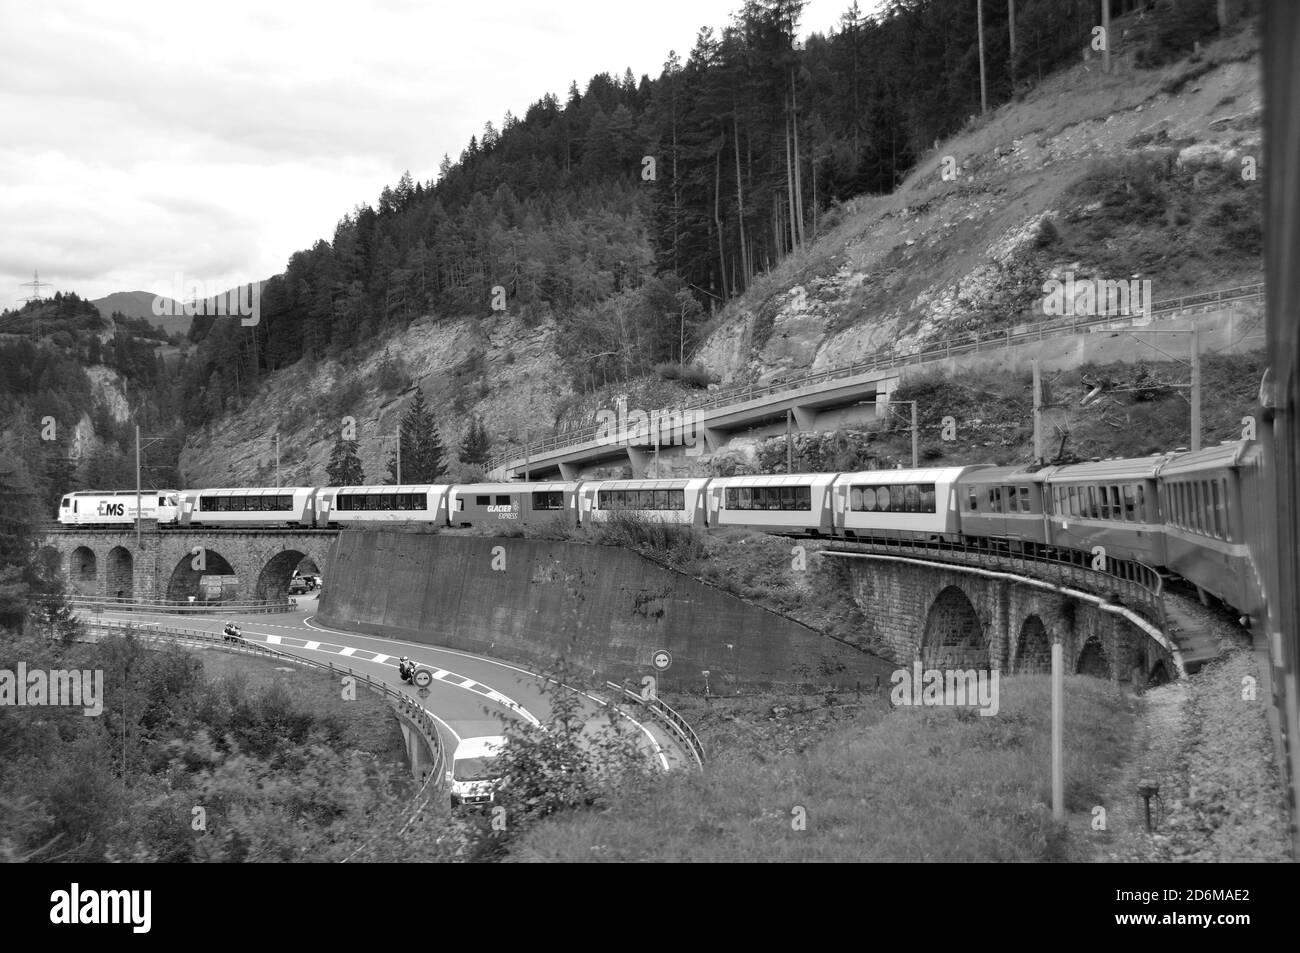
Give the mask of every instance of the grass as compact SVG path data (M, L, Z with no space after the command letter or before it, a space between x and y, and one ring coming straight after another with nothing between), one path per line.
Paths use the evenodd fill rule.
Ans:
M723 714L701 721L706 749L716 751L702 773L678 773L661 779L639 795L602 813L573 812L543 823L520 841L510 856L515 861L774 862L1063 861L1076 855L1067 827L1051 820L1049 776L1050 679L1045 675L1002 678L1000 714L990 718L951 708L888 708L879 696L848 717L817 726L804 737L822 736L804 747L773 745L764 719L758 711L729 712L734 734L759 733L750 743L720 747L717 742ZM1100 801L1104 783L1120 768L1134 720L1134 704L1102 681L1074 675L1066 681L1065 738L1066 810L1083 817Z

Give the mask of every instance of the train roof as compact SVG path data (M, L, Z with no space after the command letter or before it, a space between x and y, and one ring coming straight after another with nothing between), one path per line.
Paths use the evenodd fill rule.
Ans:
M844 479L850 482L871 482L876 484L909 482L922 483L932 483L951 482L973 468L967 467L947 467L943 468L901 469L861 471L841 474Z
M1161 476L1180 474L1209 470L1239 467L1252 445L1251 441L1238 440L1225 443L1218 446L1197 451L1176 454L1160 471Z
M812 474L752 475L720 478L712 482L721 487L735 487L740 486L753 487L827 485L834 481L838 475L833 473L816 473Z
M629 490L686 489L693 485L697 487L701 486L708 482L708 478L693 478L691 479L665 479L592 481L598 490Z
M141 495L149 494L168 493L174 494L180 492L174 489L164 488L143 488L139 490L121 490L101 491L89 490L73 491L63 496L83 497L96 496L136 496L137 492Z
M320 489L359 495L375 495L387 493L408 493L427 492L433 490L449 490L452 484L433 484L429 485L386 485L325 487Z
M479 493L538 492L574 490L578 484L574 481L568 482L510 482L465 484L453 485L452 489L459 493L471 492Z
M242 495L278 495L293 494L306 491L314 491L316 487L301 486L297 487L225 488L198 488L181 491L187 493L196 493L204 495L229 496Z
M990 466L970 468L958 478L958 483L997 483L1042 482L1056 468L1048 467L1035 467L1025 464L1006 466Z
M1157 454L1148 457L1110 460L1068 465L1057 468L1048 478L1048 483L1085 482L1096 480L1145 480L1154 479L1156 475L1171 458L1171 454Z

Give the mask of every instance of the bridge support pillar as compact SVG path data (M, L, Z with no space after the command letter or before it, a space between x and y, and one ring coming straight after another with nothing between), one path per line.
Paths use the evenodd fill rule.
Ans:
M816 429L816 421L819 413L813 408L799 407L797 406L792 408L794 421L797 429L802 432L808 432Z
M727 436L725 432L717 428L704 427L703 430L706 452L713 453L719 452L727 441Z
M641 448L628 445L626 448L632 470L633 479L645 479L647 476L647 471L651 454Z
M578 465L573 463L561 462L559 466L562 481L577 481L580 470Z

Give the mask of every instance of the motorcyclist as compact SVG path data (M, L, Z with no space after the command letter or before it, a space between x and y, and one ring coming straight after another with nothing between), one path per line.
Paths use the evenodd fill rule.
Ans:
M234 621L227 621L224 626L223 633L227 638L236 639L243 636L239 627Z
M410 679L414 667L409 657L403 656L399 658L399 675L404 679Z

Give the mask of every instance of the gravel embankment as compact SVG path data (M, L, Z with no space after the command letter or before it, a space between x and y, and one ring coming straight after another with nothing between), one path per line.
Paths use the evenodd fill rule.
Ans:
M1111 802L1107 807L1108 834L1093 839L1095 860L1129 862L1284 862L1291 859L1285 784L1277 764L1268 719L1269 697L1260 672L1260 660L1251 647L1248 636L1226 619L1190 604L1226 647L1222 657L1189 677L1147 692L1142 699L1141 726L1127 770L1110 786ZM1163 811L1152 801L1154 833L1147 835L1137 788L1144 780L1158 783ZM1249 697L1253 678L1254 698Z

